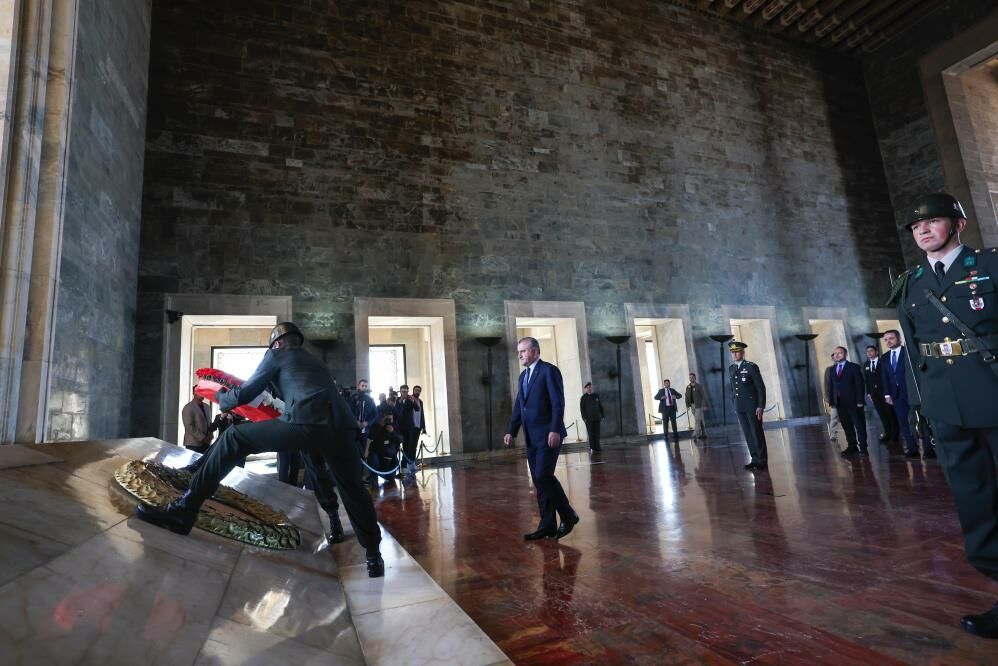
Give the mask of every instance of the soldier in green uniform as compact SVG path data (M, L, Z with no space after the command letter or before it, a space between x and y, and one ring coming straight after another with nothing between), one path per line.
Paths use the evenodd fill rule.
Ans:
M936 436L938 456L953 494L965 540L967 559L982 573L998 581L998 484L995 459L998 454L998 368L995 355L998 347L998 249L976 250L963 245L959 236L968 223L961 204L949 194L938 193L919 197L905 212L905 225L926 257L919 266L901 275L894 285L889 303L896 305L909 352L917 390L909 398L921 402L921 410L931 423ZM989 612L963 617L961 625L967 632L987 638L998 638L998 603Z
M762 424L763 413L766 399L766 388L758 366L744 359L747 344L737 341L730 341L729 348L732 363L729 367L729 374L735 411L748 446L752 461L744 466L746 470L765 470L768 466L767 446Z

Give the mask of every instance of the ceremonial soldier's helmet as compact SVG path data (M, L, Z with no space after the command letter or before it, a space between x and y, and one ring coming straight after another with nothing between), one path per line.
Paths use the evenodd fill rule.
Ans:
M298 335L300 342L304 342L304 336L298 327L292 322L280 322L271 331L269 341L270 339L269 345L271 349L276 341L288 335Z
M965 212L959 201L954 197L942 192L923 195L914 201L905 212L905 219L904 228L909 231L916 222L923 220L937 218L949 218L953 219L966 218Z

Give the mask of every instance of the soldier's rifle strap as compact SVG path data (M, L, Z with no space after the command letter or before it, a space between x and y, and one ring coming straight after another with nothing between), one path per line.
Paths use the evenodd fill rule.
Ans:
M978 336L949 309L934 293L931 289L925 289L924 293L928 301L954 325L958 328L963 337L975 345L984 361L990 364L993 371L998 375L998 365L994 365L996 358L992 352L990 346L985 340Z

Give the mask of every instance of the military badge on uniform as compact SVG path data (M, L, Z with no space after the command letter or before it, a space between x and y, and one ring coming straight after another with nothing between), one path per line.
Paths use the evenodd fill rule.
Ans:
M971 308L976 311L984 310L984 302L983 298L979 297L971 298L969 302Z
M963 267L967 268L975 266L977 262L976 256L972 255L968 255L970 256L965 257L963 261Z

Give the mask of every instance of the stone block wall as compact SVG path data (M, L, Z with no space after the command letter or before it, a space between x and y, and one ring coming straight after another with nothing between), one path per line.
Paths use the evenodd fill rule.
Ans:
M142 195L151 0L80 0L78 24L75 90L70 124L65 211L52 366L47 440L110 438L124 436L129 432Z
M341 339L328 358L338 376L352 376L353 297L452 298L456 303L465 442L469 449L484 447L484 353L473 337L502 334L504 300L565 300L586 302L593 377L601 381L608 414L616 414L616 397L608 388L615 348L603 336L624 331L624 303L689 303L702 376L716 394L720 379L705 371L716 362L717 346L705 336L723 330L718 305L729 303L777 305L782 337L805 330L801 306L838 306L856 313L853 331L868 325L867 307L880 305L887 294L886 265L902 263L860 68L854 60L816 52L681 8L652 0L479 3L438 0L349 2L260 0L239 3L180 0L154 6L148 133L142 232L136 373L153 376L160 372L163 293L209 293L293 295L295 317L305 328ZM133 434L156 432L155 395L136 389ZM506 373L497 369L497 431L504 427L509 407ZM807 401L796 376L784 381L796 405ZM625 415L635 414L632 391L625 391ZM496 347L496 369L512 350Z
M973 176L973 181L985 186L992 206L998 205L998 58L986 65L967 72L961 76L969 119L974 137L973 154L969 156L977 172ZM967 168L969 172L972 166L968 164Z
M971 0L950 0L889 43L863 59L864 76L869 95L870 107L879 143L886 178L897 221L901 222L901 210L922 193L942 190L947 185L942 162L923 84L919 61L936 48L969 29L996 10L994 3ZM919 260L918 250L907 234L902 234L902 245L909 264Z

